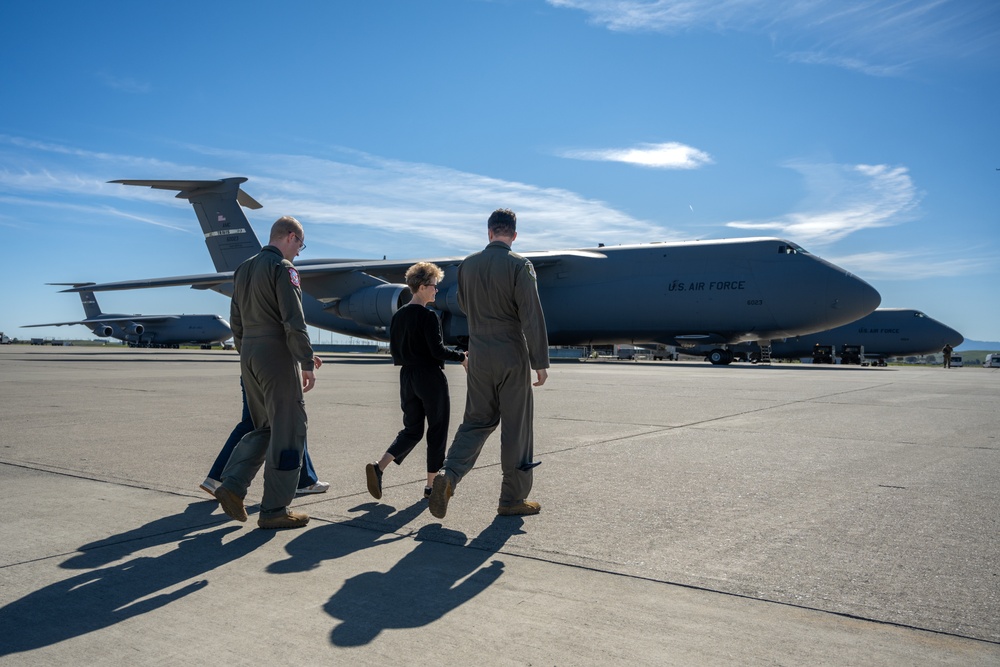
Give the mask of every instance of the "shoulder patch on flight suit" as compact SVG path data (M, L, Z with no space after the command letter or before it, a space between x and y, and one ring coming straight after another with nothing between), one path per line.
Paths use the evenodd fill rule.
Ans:
M290 282L296 287L300 287L300 278L298 273L295 268L289 267L288 270L290 278Z
M530 260L525 261L525 266L528 273L532 278L537 281L537 276L535 272L534 268Z

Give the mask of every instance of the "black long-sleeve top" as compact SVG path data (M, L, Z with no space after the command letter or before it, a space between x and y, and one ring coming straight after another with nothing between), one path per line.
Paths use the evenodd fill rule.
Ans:
M390 351L395 365L402 366L444 367L444 362L448 360L460 362L465 358L461 352L450 349L443 344L443 336L439 320L435 314L425 306L411 303L398 310L393 316L390 325Z

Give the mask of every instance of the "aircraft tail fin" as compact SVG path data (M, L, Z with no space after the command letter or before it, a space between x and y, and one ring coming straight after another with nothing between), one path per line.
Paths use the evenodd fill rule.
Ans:
M79 293L85 313L86 319L92 319L100 317L103 314L100 308L95 295L93 291L85 290L80 290ZM86 282L82 283L46 283L50 285L61 286L70 286L78 288L96 284L92 282Z
M223 179L202 181L192 180L115 180L109 182L177 191L176 198L187 199L194 209L204 234L206 243L216 270L222 272L235 270L242 262L258 253L262 247L241 207L257 210L263 207L239 187L246 181L246 177L232 177Z

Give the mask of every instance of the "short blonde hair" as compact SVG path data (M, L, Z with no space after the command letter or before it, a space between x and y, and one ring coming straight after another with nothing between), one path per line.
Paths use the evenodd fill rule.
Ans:
M431 280L435 280L439 281L443 278L444 274L443 270L435 264L430 262L418 262L410 267L406 272L405 277L405 281L411 292L415 294L420 287L424 285L429 285Z

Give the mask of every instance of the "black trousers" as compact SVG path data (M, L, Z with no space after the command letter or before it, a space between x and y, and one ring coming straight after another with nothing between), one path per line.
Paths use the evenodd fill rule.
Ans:
M450 412L450 401L447 379L442 369L434 367L400 366L400 397L404 426L387 451L393 456L396 464L400 464L419 442L424 434L424 422L427 421L427 472L436 472L443 466Z

